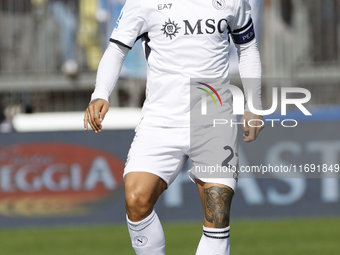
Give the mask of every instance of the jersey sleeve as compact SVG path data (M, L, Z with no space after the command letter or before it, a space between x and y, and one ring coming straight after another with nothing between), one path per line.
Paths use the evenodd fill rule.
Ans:
M230 23L231 35L232 38L235 44L241 45L242 44L247 44L253 41L255 41L255 34L254 27L251 16L251 8L248 0L238 0L238 4L236 7L235 13L233 18Z
M147 31L147 27L146 23L145 12L142 5L140 0L127 0L123 8L117 21L114 29L111 35L110 41L125 47L131 49L136 41L143 34Z

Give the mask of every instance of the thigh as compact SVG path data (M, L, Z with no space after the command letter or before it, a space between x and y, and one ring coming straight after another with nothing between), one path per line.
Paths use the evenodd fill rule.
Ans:
M233 196L234 192L231 188L225 185L213 183L205 183L197 179L197 185L201 200L203 209L204 217L204 226L214 228L224 228L229 226L230 216L230 209Z

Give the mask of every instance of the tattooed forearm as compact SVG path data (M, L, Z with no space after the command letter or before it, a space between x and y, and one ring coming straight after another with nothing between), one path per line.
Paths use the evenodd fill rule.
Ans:
M229 219L231 202L233 195L233 191L229 189L216 186L211 186L211 187L204 189L204 199L205 217L208 222L214 223L216 228L223 228L229 226Z

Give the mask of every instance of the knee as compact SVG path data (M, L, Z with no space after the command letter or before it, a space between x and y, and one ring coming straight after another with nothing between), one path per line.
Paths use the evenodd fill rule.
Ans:
M128 216L131 221L140 221L147 217L152 211L154 206L150 201L151 199L146 195L138 189L133 189L135 190L128 191L125 196L125 205L127 213Z

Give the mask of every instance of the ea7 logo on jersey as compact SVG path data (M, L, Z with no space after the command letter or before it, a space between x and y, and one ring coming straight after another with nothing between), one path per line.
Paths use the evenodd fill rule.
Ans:
M222 10L225 9L226 5L225 0L212 0L212 3L214 7L218 10Z
M170 4L159 4L158 6L158 10L160 10L171 9L172 5L172 3L168 3Z
M181 29L181 27L178 27L178 22L176 25L174 21L171 22L170 17L167 23L166 21L165 24L161 30L166 36L166 37L170 37L171 41L173 36L174 38L178 32L179 29Z

